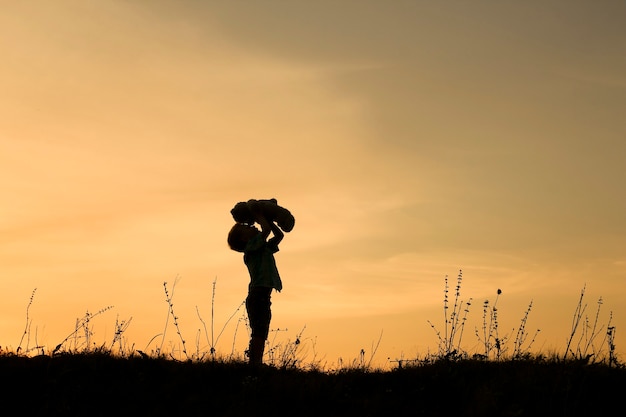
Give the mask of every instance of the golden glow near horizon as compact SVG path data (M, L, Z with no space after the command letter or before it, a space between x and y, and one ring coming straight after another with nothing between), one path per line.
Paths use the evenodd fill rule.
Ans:
M624 352L626 245L625 143L626 63L624 59L626 5L573 1L536 5L487 2L432 4L428 2L263 2L248 3L179 1L6 3L0 15L0 81L1 251L0 348L16 349L27 326L30 345L51 349L73 331L75 319L110 305L115 306L93 320L95 343L112 342L116 320L132 320L124 336L137 349L155 349L168 317L162 282L175 287L174 308L189 344L207 346L203 323L214 322L214 338L225 325L217 350L229 354L235 339L240 352L247 338L241 319L248 278L240 255L229 250L224 239L233 221L228 210L239 200L274 197L296 215L296 228L285 237L277 258L285 289L273 297L273 337L292 340L303 329L310 353L330 363L356 358L362 348L368 356L379 338L378 361L437 351L437 338L427 320L443 328L443 285L447 274L452 297L459 268L463 270L462 299L473 298L463 342L469 350L479 345L473 328L482 326L482 303L504 290L498 301L501 332L511 334L533 301L526 331L541 329L533 348L562 351L569 334L573 313L583 286L590 317L602 296L601 323L617 326L617 351ZM179 341L170 324L164 343L174 349ZM26 308L34 287L37 291L26 316Z

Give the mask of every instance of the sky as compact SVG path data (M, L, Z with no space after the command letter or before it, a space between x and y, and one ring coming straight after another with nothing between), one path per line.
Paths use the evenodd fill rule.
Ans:
M480 353L484 301L497 305L499 334L512 344L522 324L529 335L524 346L535 351L565 351L582 291L585 308L575 347L589 339L597 315L599 334L593 343L601 350L607 325L615 326L616 348L621 355L626 345L626 204L624 160L626 156L626 4L618 1L546 1L542 2L462 1L257 1L1 1L0 26L0 188L3 197L0 206L0 347L7 349L42 347L48 351L74 332L76 320L90 313L91 343L112 345L117 323L127 323L122 337L127 347L148 352L160 346L180 353L182 339L190 351L205 351L211 339L219 353L243 352L247 341L243 303L249 278L241 256L226 245L233 204L252 198L275 198L297 218L294 230L286 234L276 258L285 288L272 296L271 346L286 346L300 336L303 359L333 365L365 358L384 365L438 351L437 331L445 333L444 293L447 276L450 313L461 270L460 304L471 302L461 343L467 351ZM181 337L169 312L164 288L168 288Z

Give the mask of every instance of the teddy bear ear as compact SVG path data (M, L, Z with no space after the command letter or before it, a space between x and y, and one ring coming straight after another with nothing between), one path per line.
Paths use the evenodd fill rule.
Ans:
M277 199L275 198L271 198L270 201L275 204L277 204Z

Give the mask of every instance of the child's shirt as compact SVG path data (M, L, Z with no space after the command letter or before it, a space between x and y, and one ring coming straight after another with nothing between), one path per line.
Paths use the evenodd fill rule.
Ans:
M266 242L260 233L248 242L244 251L244 262L248 268L251 280L250 287L268 287L273 288L280 292L282 289L282 282L275 261L274 254L280 250L277 245L272 237Z

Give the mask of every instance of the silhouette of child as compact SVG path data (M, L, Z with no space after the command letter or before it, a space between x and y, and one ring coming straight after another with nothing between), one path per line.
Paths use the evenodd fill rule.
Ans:
M280 292L282 288L282 283L273 254L279 251L278 245L285 235L277 225L261 216L256 219L261 227L260 232L255 226L237 222L229 231L227 241L230 248L238 252L243 252L243 259L250 276L250 282L248 288L248 293L245 303L251 330L251 337L248 350L249 363L254 366L262 364L265 342L268 337L271 315L271 293L273 289ZM268 238L271 232L272 237Z
M277 200L273 198L262 200L251 199L245 202L238 202L231 211L232 216L236 222L251 225L258 221L259 218L263 217L271 223L274 222L285 232L290 232L293 228L295 224L295 219L289 210L277 204Z

